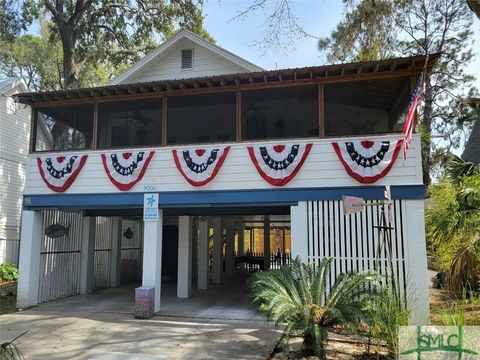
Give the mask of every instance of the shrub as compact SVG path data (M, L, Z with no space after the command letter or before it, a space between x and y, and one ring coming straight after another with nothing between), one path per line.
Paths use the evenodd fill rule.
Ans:
M5 282L16 281L18 278L18 270L16 266L11 264L3 263L5 264L0 264L0 282Z
M298 256L289 264L278 269L256 272L249 281L252 302L259 304L259 311L268 320L273 321L277 324L286 323L285 338L288 344L288 338L292 335L299 335L303 337L303 350L306 355L317 355L324 359L326 358L324 345L328 335L327 331L338 325L355 327L368 316L366 309L368 303L374 295L368 292L368 284L376 285L379 275L368 272L363 272L355 274L342 274L338 276L332 288L328 292L327 285L332 262L332 258L325 258L315 267L311 264L303 264Z
M380 289L377 297L372 299L369 309L372 314L372 322L370 330L373 337L384 342L387 346L390 358L398 358L398 342L399 326L407 326L410 322L411 311L398 297L390 286L385 286Z

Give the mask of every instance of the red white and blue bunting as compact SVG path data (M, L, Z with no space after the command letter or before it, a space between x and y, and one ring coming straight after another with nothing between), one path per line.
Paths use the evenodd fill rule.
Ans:
M333 142L332 145L347 173L353 178L362 183L373 183L382 178L389 172L398 156L403 140L399 139L394 141L386 140L353 140L345 142Z
M142 179L154 154L154 151L131 151L129 152L117 152L105 154L101 154L104 169L110 180L120 191L127 191L129 190Z
M214 179L224 162L231 146L226 147L215 147L191 149L176 149L172 150L174 160L177 168L187 182L196 187L204 186L205 185Z
M46 156L37 158L37 162L40 174L40 175L47 186L52 190L56 192L65 192L73 183L86 162L88 155L69 155L67 156Z
M261 146L249 146L248 151L251 159L257 170L262 178L272 185L277 186L283 186L293 179L299 171L311 150L312 144L285 144Z

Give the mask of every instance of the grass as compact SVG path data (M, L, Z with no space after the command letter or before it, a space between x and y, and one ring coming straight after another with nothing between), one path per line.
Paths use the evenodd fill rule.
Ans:
M430 320L432 325L457 325L476 326L480 325L480 298L478 295L472 296L468 298L464 295L462 299L455 299L451 297L445 292L434 289L430 293Z

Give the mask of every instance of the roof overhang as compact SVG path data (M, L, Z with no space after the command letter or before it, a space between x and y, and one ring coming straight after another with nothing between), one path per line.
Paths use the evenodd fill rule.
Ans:
M241 88L253 85L283 85L319 81L344 81L357 80L374 77L388 77L419 73L423 71L427 60L427 56L414 56L403 58L397 58L377 61L337 64L266 71L262 71L194 78L166 80L75 89L52 91L24 93L12 95L17 102L32 105L41 105L46 103L91 102L140 96L151 95L162 95L186 93L196 91L216 89L221 90ZM427 68L428 73L441 54L429 54Z

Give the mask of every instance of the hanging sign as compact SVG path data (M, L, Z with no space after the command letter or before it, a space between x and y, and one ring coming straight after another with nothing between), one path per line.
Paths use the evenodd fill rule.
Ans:
M142 179L153 156L154 151L129 151L127 152L118 152L103 154L101 154L103 166L107 175L112 183L121 191L127 191L129 190Z
M332 144L337 155L347 173L353 178L362 183L373 183L382 178L389 172L398 156L403 140L399 139L394 141L386 140L355 140L344 142L333 142Z
M143 218L144 221L158 221L158 216L159 210L158 212L159 206L158 208L159 200L159 194L157 193L145 193L144 195Z
M276 186L282 186L286 184L295 177L301 168L311 149L312 145L310 142L309 144L285 144L262 146L249 146L248 151L251 159L261 177L270 184Z
M65 156L46 156L37 158L37 163L41 178L50 189L56 192L65 192L73 183L86 162L88 155L67 155Z
M174 160L177 168L187 182L196 187L203 186L213 180L222 166L229 151L230 145L225 147L215 147L191 149L176 149L172 150Z

